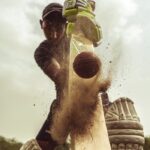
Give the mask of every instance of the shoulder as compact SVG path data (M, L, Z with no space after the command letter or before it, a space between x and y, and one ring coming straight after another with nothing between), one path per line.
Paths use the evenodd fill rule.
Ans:
M38 47L36 49L34 55L39 55L47 53L45 54L50 53L51 49L51 47L50 43L46 40L44 40L44 41L40 43Z
M40 43L40 44L36 49L34 53L34 57L36 61L38 64L42 64L48 59L52 56L51 46L50 45L48 41L46 40Z
M49 49L51 47L49 42L46 40L44 40L44 41L40 43L36 50L43 49Z

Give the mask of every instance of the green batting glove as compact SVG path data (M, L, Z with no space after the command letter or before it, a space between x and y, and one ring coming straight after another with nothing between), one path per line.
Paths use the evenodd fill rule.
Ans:
M71 35L73 32L75 28L75 24L77 15L79 11L79 9L80 7L80 11L82 9L84 9L88 6L86 5L90 5L88 4L88 0L65 0L63 10L63 16L67 19L68 23L67 28L67 35L70 36L71 36Z
M64 3L63 14L66 18L68 21L67 31L67 35L71 36L70 35L74 32L76 26L79 26L77 27L81 29L80 30L84 35L86 38L93 42L94 46L98 46L97 45L102 38L102 36L101 27L97 25L96 21L95 20L95 15L93 12L93 11L95 8L95 2L92 0L66 0Z
M86 9L88 5L89 5L88 0L65 0L63 10L63 16L65 16L69 23L70 22L75 22L76 18L76 16L78 13L78 11L79 7L81 11L81 9Z

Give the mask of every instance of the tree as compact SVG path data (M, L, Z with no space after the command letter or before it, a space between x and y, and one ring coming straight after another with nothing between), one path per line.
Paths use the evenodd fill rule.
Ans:
M0 150L19 150L22 145L22 143L18 142L14 139L7 139L1 136L0 137Z
M150 135L149 137L145 137L145 141L144 150L150 150Z

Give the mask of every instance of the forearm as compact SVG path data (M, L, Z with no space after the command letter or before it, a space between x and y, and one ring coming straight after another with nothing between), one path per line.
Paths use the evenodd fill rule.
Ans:
M52 80L56 82L57 78L58 80L59 73L61 70L60 64L55 60L57 59L52 58L50 62L48 63L43 67L41 67L41 68L45 74L51 78Z

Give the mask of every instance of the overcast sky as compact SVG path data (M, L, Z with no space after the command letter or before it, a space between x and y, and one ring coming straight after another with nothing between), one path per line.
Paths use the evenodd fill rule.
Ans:
M1 0L0 11L0 81L0 134L6 137L14 137L21 141L25 141L29 139L34 138L45 119L47 115L50 103L55 97L55 92L53 83L44 74L37 66L34 60L33 55L36 48L44 38L39 25L39 21L43 7L53 1L51 0L36 1L32 0ZM97 21L102 26L103 34L103 43L95 50L103 62L103 66L105 70L111 68L113 75L112 85L108 92L111 101L123 96L131 98L135 102L135 106L144 127L145 134L150 136L150 119L149 121L150 107L150 47L150 23L149 19L150 9L150 4L149 0L128 0L124 1L118 0L98 0L96 8ZM112 64L108 63L112 60Z

